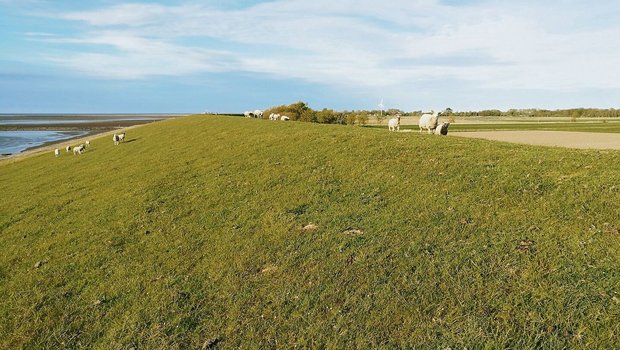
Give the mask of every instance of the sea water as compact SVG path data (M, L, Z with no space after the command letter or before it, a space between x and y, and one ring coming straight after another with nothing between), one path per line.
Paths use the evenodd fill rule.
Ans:
M0 155L8 155L18 153L30 148L39 146L50 142L59 141L75 137L79 137L87 134L87 131L0 131Z
M73 115L69 116L52 114L35 115L23 114L0 114L0 127L8 125L14 126L33 127L47 127L48 125L53 129L53 125L58 124L73 124L77 130L67 131L60 130L16 130L4 131L0 130L0 156L5 155L15 154L31 148L43 145L52 142L59 142L68 139L83 136L88 134L88 128L83 126L89 123L97 123L101 122L158 120L171 118L179 115L169 114L136 114L92 115Z

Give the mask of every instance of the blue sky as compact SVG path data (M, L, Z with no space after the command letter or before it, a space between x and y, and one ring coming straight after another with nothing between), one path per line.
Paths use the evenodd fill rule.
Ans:
M315 108L374 109L383 97L385 106L409 111L449 108L463 110L525 108L620 107L620 4L615 0L552 0L548 1L432 0L281 0L275 1L219 0L134 1L100 0L94 1L0 0L0 113L74 112L85 113L150 112L240 112L303 100Z

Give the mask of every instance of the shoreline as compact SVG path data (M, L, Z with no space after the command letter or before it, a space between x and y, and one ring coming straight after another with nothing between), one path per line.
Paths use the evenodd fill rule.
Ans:
M60 140L52 141L28 148L18 153L7 155L0 155L0 165L9 164L46 152L53 151L53 149L58 148L63 150L67 146L85 142L86 140L100 138L109 135L138 127L155 122L171 119L166 119L147 120L127 121L123 121L124 126L112 126L106 124L120 124L115 122L111 123L102 122L86 123L78 125L74 124L68 126L61 123L42 125L6 125L0 126L0 131L87 131L85 135L76 136Z
M73 123L65 121L61 121L43 124L4 124L0 125L0 131L86 131L109 130L122 128L137 125L142 125L166 119L142 119L138 120L123 120L101 121L91 121L83 123Z

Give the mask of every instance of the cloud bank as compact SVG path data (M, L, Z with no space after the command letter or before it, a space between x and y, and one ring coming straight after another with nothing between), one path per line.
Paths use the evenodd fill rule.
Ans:
M45 55L48 61L88 75L106 79L145 79L155 76L171 76L231 72L263 75L276 79L293 79L335 87L380 91L384 89L394 91L414 85L457 82L488 89L535 89L539 90L620 89L620 70L616 68L620 57L620 23L614 20L620 13L619 6L612 1L599 1L595 8L590 2L575 0L538 2L482 1L395 0L389 2L342 0L278 0L256 3L245 7L225 8L214 1L205 3L188 2L175 5L128 3L79 11L50 12L46 16L75 26L74 32L47 37L41 34L30 40L40 40L71 53L67 55Z

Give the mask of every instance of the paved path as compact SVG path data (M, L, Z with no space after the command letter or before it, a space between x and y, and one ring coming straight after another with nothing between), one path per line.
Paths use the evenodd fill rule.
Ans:
M551 146L584 149L611 149L620 150L620 133L599 133L577 132L553 131L484 131L482 132L453 132L449 134L452 136L478 138L499 141L535 145Z

